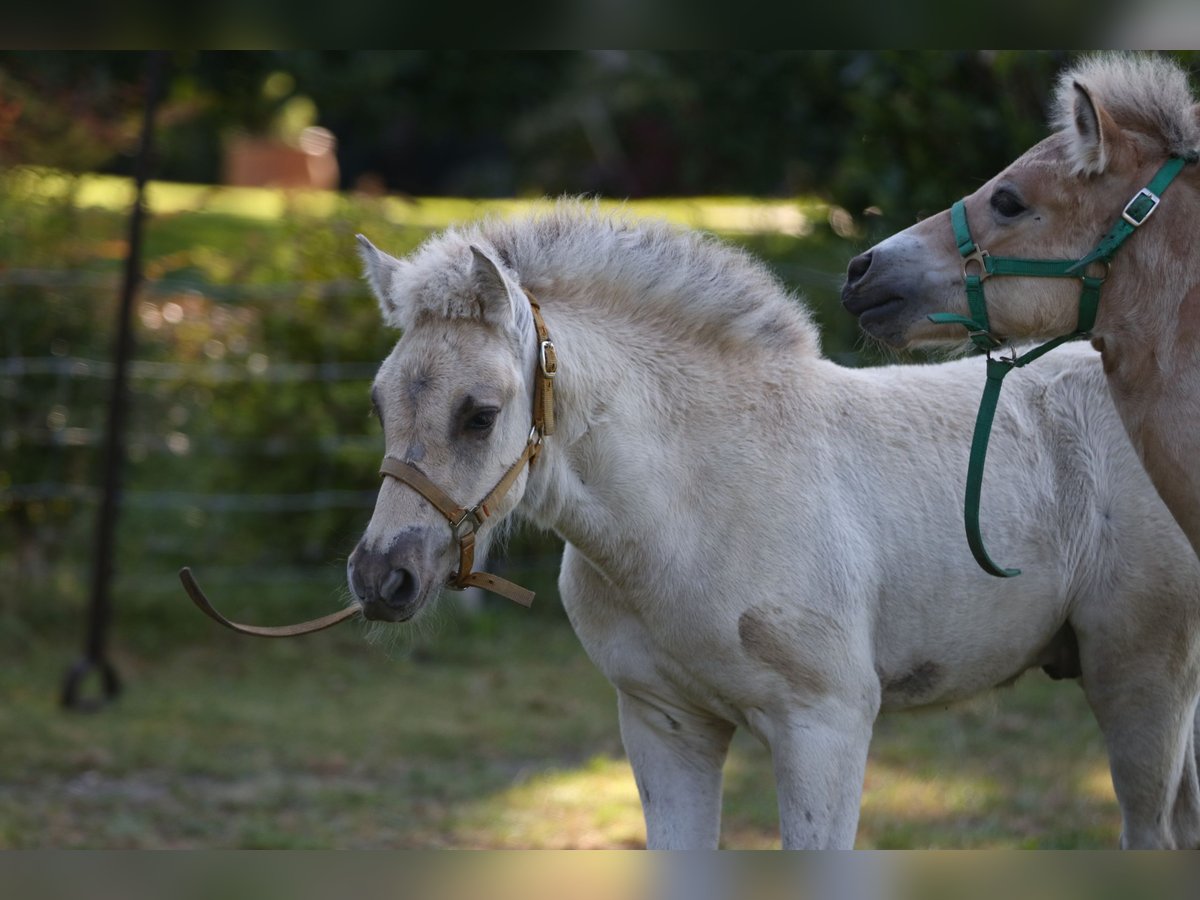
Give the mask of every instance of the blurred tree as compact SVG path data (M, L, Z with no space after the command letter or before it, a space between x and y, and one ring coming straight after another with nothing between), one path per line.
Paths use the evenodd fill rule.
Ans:
M176 53L172 86L163 116L160 174L169 179L211 182L219 177L222 141L235 131L290 137L305 124L321 124L338 136L342 187L423 195L499 196L580 193L632 196L708 194L820 194L859 216L869 207L882 210L881 228L907 224L920 213L939 209L1011 160L1045 132L1045 105L1057 72L1073 58L1068 52L992 51L323 51L191 52ZM0 164L20 162L122 171L136 113L138 61L132 54L0 53ZM1195 64L1195 52L1184 52L1184 63Z

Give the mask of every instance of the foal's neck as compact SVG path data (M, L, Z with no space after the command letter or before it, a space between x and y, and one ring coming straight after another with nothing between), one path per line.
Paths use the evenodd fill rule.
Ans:
M1103 297L1094 331L1117 410L1156 487L1200 554L1200 476L1194 463L1200 456L1200 253L1196 250L1190 228L1181 227L1199 211L1196 191L1182 186L1163 202L1177 204L1167 228L1158 233L1160 244L1137 248L1137 269L1118 276L1111 295ZM1118 256L1114 263L1114 272L1127 261Z
M756 430L744 419L765 394L764 381L750 351L742 355L696 346L695 341L665 327L595 309L558 311L547 304L547 321L557 346L560 369L556 389L559 424L533 470L521 513L537 525L553 530L574 546L614 583L621 584L627 577L645 582L645 572L669 569L674 559L662 549L671 544L676 509L696 492L696 471ZM792 365L786 360L769 368L777 378L785 378Z

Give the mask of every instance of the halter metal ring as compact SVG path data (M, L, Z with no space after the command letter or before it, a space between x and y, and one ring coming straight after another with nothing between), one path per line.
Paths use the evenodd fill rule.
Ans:
M1111 260L1101 259L1097 259L1088 264L1088 266L1096 264L1100 264L1104 266L1103 274L1099 276L1091 276L1087 275L1086 269L1077 276L1081 279L1085 278L1092 278L1101 283L1107 280L1110 274L1112 264Z
M977 263L980 271L977 277L982 282L991 276L992 272L988 268L987 261L989 257L988 253L977 246L972 252L962 258L962 269L964 277L969 277L972 273L968 271L969 264L973 262Z

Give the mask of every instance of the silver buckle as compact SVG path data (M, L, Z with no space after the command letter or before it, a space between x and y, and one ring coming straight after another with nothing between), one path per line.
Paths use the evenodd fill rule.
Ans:
M541 342L539 349L539 357L540 369L543 376L549 379L554 379L558 372L558 367L556 358L548 362L547 355L548 349L552 354L555 350L554 345L552 341L547 339Z
M474 532L480 523L478 516L478 506L464 511L463 515L456 521L450 521L449 525L454 539L461 540L464 534ZM465 532L460 530L465 525L467 526ZM470 518L475 520L469 522Z
M962 269L964 278L970 276L967 267L969 263L974 262L978 263L980 270L978 277L981 283L992 275L987 266L988 253L977 246L974 251L968 255L962 258Z
M1160 197L1148 189L1144 187L1127 203L1122 213L1122 218L1127 222L1136 228L1143 224L1146 220L1157 208L1160 202ZM1130 208L1143 196L1147 197L1152 202L1148 210L1142 215L1140 219L1135 219L1129 212Z

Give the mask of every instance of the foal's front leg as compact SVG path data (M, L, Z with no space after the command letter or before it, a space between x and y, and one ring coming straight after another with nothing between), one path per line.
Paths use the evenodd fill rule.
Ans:
M797 711L791 711L763 725L751 724L765 732L772 756L779 806L783 849L852 849L855 841L866 765L875 711L827 699Z
M634 772L646 821L648 849L716 849L719 841L723 767L734 728L728 723L679 709L656 698L638 697L619 689L619 718L623 743Z

